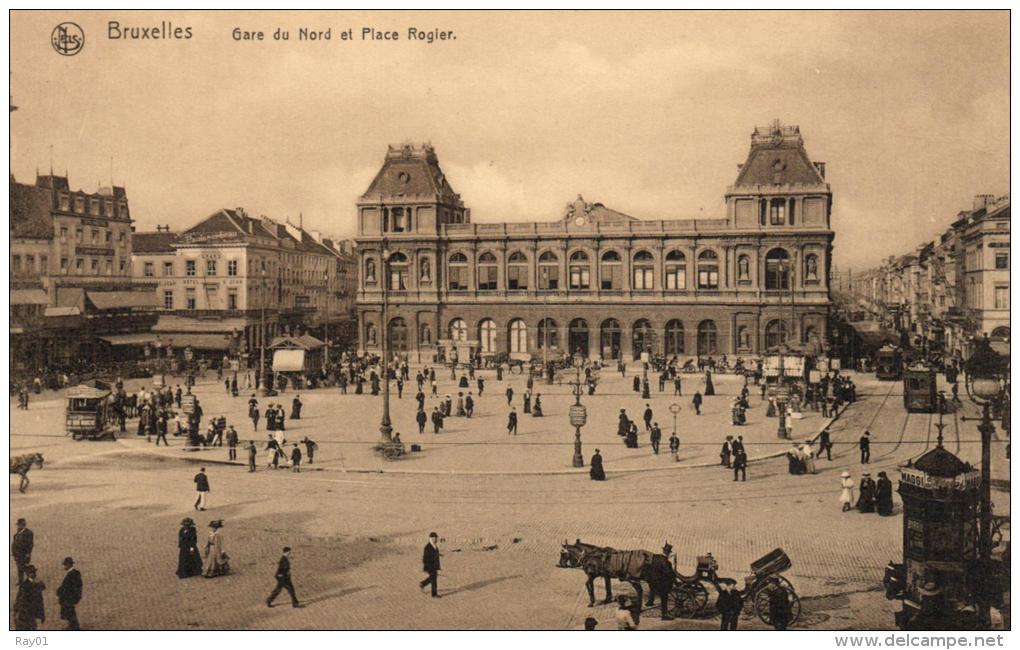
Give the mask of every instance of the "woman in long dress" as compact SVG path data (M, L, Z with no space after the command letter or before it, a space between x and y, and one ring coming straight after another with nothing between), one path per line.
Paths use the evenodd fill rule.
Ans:
M876 503L877 511L880 516L890 516L893 511L893 493L892 484L884 471L878 473L878 480L876 486Z
M816 474L817 472L815 461L815 454L810 442L809 440L801 448L801 454L805 464L806 471L811 474Z
M848 470L841 473L841 493L839 499L842 506L842 511L845 512L852 510L854 500L853 496L854 482Z
M181 523L178 539L179 555L177 574L178 578L185 578L200 574L202 570L202 559L197 547L197 533L194 522L191 518L185 518Z
M220 531L223 524L221 520L215 520L210 523L211 531L205 546L205 568L203 573L204 577L208 578L217 577L223 552L223 537Z

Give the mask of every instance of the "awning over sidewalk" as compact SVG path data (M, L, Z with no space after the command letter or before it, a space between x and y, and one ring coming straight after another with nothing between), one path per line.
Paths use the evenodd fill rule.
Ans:
M10 305L49 305L49 298L45 291L38 289L16 289L10 291Z
M136 333L134 334L108 335L99 337L100 339L109 343L114 346L141 346L156 342L156 335L149 333Z
M160 340L165 344L172 345L175 350L191 346L193 349L210 350L221 350L225 351L229 349L229 341L224 335L210 334L176 333L163 333Z
M248 323L244 318L204 319L173 315L161 315L152 331L164 334L164 339L167 335L175 336L182 332L193 333L216 333L227 334L236 331L243 331Z
M145 308L154 308L159 306L157 295L152 291L87 291L87 297L97 309L103 310L116 309Z
M304 363L305 351L298 349L284 349L274 351L273 362L273 372L300 372L304 370Z

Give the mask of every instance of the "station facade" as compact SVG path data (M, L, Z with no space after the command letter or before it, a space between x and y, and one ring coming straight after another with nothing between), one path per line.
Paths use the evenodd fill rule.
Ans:
M390 146L382 168L358 203L358 317L360 350L379 353L384 332L391 350L419 362L429 362L452 343L469 342L485 355L540 358L578 352L591 358L635 360L644 352L684 357L756 354L794 340L821 347L826 338L833 231L830 226L832 195L823 164L809 160L798 127L775 124L754 130L748 155L727 193L725 218L640 220L578 196L557 220L539 222L471 224L471 214L442 171L432 146ZM382 320L384 296L388 323Z

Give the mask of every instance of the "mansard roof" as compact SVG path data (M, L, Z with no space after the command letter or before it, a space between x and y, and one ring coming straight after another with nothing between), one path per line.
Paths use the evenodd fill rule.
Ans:
M460 204L460 196L453 190L438 163L438 159L432 146L428 144L417 146L409 144L389 146L384 164L361 199L416 197L437 197L442 203Z
M806 185L827 187L824 177L817 167L808 157L798 126L782 126L777 121L768 127L756 127L751 137L751 148L746 161L740 168L734 187L764 185Z

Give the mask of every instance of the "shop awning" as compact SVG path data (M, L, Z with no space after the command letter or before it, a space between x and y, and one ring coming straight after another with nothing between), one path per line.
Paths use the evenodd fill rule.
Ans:
M164 333L161 338L164 343L172 345L176 349L190 347L194 349L209 350L229 350L229 340L223 335L212 334L172 333Z
M79 308L75 306L59 306L57 307L47 307L44 313L45 318L46 317L79 316L81 312Z
M148 333L137 333L133 334L109 335L99 337L100 339L109 343L114 346L143 346L147 344L154 343L156 339L155 335Z
M153 332L162 333L164 337L173 336L180 332L209 333L220 333L225 334L244 330L248 323L244 318L229 318L221 319L215 318L203 319L172 315L161 315L153 328Z
M154 308L159 306L158 299L154 291L88 291L87 296L96 308L102 310L140 308Z
M273 358L273 372L298 372L303 371L305 351L298 349L289 349L287 350L275 350Z
M38 289L16 289L10 291L10 305L45 305L49 304L49 298L45 291Z

